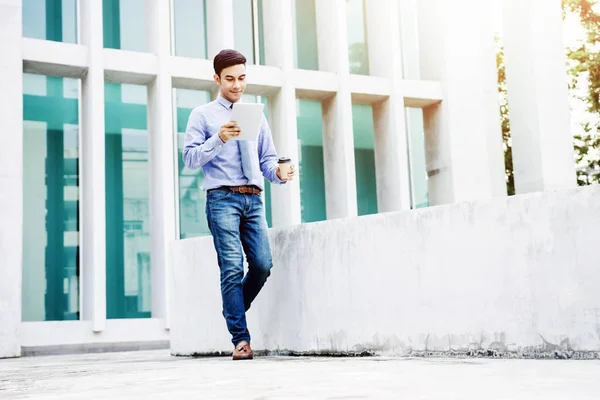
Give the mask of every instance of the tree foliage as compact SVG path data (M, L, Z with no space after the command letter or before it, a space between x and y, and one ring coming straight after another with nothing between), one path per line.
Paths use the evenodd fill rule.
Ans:
M497 76L501 118L501 126L504 150L505 172L508 195L514 195L515 193L512 154L512 149L510 133L510 127L509 112L507 94L506 73L504 61L504 50L500 43L499 39L497 36L496 41L498 48L496 52Z
M581 86L587 86L586 94L577 96L587 105L587 111L594 116L596 121L600 121L600 15L597 0L563 0L563 16L571 13L577 16L586 34L586 39L576 47L567 49L568 65L568 71L571 77L570 89L574 91ZM591 123L586 121L582 123L583 133L574 136L575 157L578 166L577 175L579 185L587 185L600 182L600 126L598 122Z

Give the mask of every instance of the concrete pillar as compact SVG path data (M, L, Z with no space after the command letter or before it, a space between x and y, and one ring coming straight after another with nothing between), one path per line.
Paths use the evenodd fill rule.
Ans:
M423 117L423 110L418 108L408 108L405 113L406 119L409 158L410 166L411 205L414 209L428 204L428 181L426 168ZM419 46L417 12L417 0L399 0L398 5L400 18L401 42L403 64L402 75L404 79L415 80L420 80Z
M293 75L294 71L294 23L293 0L263 0L263 19L265 35L265 56L267 65L282 68L283 82L281 89L275 94L270 97L269 107L272 132L278 155L291 157L295 165L299 165L299 149L297 137L296 101ZM272 221L273 227L287 226L301 223L301 207L299 177L283 186L271 185L271 199Z
M89 67L87 73L82 79L81 117L82 140L81 144L82 162L81 180L82 234L82 266L81 275L82 297L82 319L92 321L92 327L95 332L103 331L106 326L106 214L105 187L105 131L103 49L102 0L91 0L80 3L81 43L87 47Z
M3 0L0 4L0 47L3 53L0 59L0 85L2 92L0 99L0 169L0 250L0 358L21 356L20 337L21 311L23 212L23 140L22 62L22 4L21 0Z
M420 47L421 79L441 81L443 88L443 102L424 109L425 138L430 200L431 205L477 200L506 195L506 191L497 88L493 18L490 2L478 0L463 0L452 2L444 0L421 0L417 2L418 12Z
M514 174L516 193L521 193L569 188L577 186L573 149L573 141L570 125L567 78L565 66L566 62L562 37L561 0L533 0L529 1L505 0L503 4L503 28L508 97L510 113Z
M327 219L357 216L357 200L353 129L352 120L352 102L350 88L346 9L345 0L315 0L318 44L319 69L324 71L337 73L339 85L337 94L323 102L323 134L324 170L326 197L326 205Z
M212 61L214 57L222 50L228 48L232 49L234 46L234 33L232 25L233 21L233 0L206 0L207 43L208 59Z
M158 72L156 78L149 84L148 101L149 152L150 176L151 270L152 317L167 318L169 264L168 247L170 242L176 239L176 204L175 194L176 178L175 159L176 131L174 127L171 77L168 64L170 55L170 3L163 0L150 0L146 5L151 27L148 32L150 51L158 55Z
M392 212L410 208L410 185L405 112L402 89L402 66L400 20L398 1L394 0L366 0L366 21L368 42L373 45L368 46L369 70L371 75L389 78L391 85L391 94L387 100L373 105L373 114L375 137L375 156L378 212Z

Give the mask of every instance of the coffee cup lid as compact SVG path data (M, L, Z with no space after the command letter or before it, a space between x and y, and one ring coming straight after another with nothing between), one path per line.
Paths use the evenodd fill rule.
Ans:
M284 163L292 161L289 159L291 158L285 157L280 157L278 161L278 163Z

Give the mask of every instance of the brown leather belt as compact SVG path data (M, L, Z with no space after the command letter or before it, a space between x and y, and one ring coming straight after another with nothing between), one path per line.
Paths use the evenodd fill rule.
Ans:
M261 190L258 188L254 186L224 186L217 189L226 189L243 194L260 194ZM216 189L211 189L210 191Z

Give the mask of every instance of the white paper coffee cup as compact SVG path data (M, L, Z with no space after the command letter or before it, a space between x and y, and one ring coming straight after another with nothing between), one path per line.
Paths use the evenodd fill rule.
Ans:
M282 178L287 178L289 171L290 173L291 165L291 159L286 157L282 157L278 159L278 163L280 171L280 174Z

